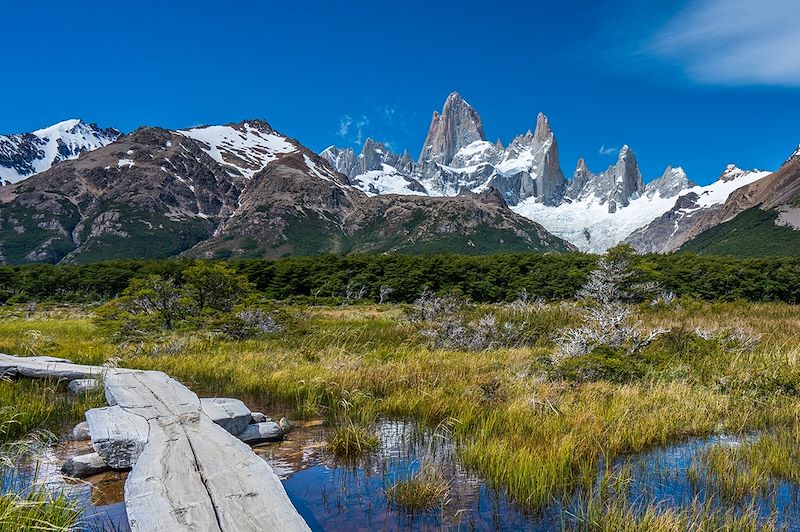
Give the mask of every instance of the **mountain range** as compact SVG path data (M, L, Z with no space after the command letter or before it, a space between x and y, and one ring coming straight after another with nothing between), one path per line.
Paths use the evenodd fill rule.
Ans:
M368 138L358 154L351 148L330 147L318 154L278 132L263 120L176 130L142 126L128 135L72 119L32 133L0 136L0 261L13 264L29 262L82 262L114 258L187 256L212 257L273 257L334 252L428 253L445 251L475 253L524 251L557 252L576 250L599 252L624 241L642 252L690 251L755 255L800 253L800 148L774 173L728 166L712 184L696 186L681 168L668 166L660 177L645 183L632 148L623 145L614 164L595 174L580 158L570 179L563 174L555 135L547 116L538 114L534 130L519 134L508 145L487 141L480 115L459 94L451 93L440 112L435 112L419 156L394 153L381 143Z
M322 157L274 130L265 121L251 120L236 124L176 130L144 127L103 146L63 161L22 181L0 187L0 261L14 264L28 262L83 262L116 258L188 256L215 257L276 257L294 254L365 252L420 252L457 251L479 253L507 251L570 251L574 247L549 233L539 225L509 210L500 196L491 191L448 198L401 196L371 197L349 183L348 178L331 168Z
M480 115L457 93L451 93L440 112L434 112L426 139L418 159L413 160L407 152L395 154L380 143L367 139L358 155L352 148L327 148L321 154L335 169L348 176L353 185L368 194L418 194L432 196L452 196L466 190L479 192L495 188L513 211L542 225L553 234L570 242L583 251L600 252L622 242L629 243L642 252L672 252L710 226L696 222L700 211L717 210L733 191L770 175L769 171L753 170L745 171L731 165L724 169L717 180L707 186L696 186L680 167L667 166L662 175L645 184L633 150L627 144L621 148L616 163L599 172L591 172L583 158L578 160L571 178L566 178L561 168L556 138L548 118L540 112L534 130L516 136L507 147L487 141Z

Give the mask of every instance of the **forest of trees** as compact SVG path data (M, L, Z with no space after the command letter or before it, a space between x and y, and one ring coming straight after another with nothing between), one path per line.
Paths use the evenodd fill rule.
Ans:
M511 301L524 289L531 296L551 300L571 298L586 281L588 274L594 267L598 257L584 254L545 254L522 253L485 256L443 255L417 256L395 255L363 255L304 257L273 260L230 260L223 263L245 277L260 296L279 300L312 298L319 302L362 299L377 301L411 302L427 287L436 292L456 292L476 302ZM741 299L798 303L800 299L800 258L789 257L752 259L679 254L675 255L632 255L631 262L642 278L654 281L676 294L703 299ZM198 261L169 259L112 261L81 265L51 265L0 266L0 303L41 302L69 302L82 303L106 300L118 296L133 279L155 274L182 283L182 275Z

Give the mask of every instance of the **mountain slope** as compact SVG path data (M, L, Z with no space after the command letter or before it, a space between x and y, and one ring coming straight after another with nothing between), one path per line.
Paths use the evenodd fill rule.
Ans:
M702 232L716 225L722 221L716 213L720 212L731 194L742 187L766 178L770 172L754 170L748 171L742 170L732 165L729 165L716 181L706 186L694 186L682 190L672 204L648 223L644 224L630 234L624 241L630 244L639 252L672 252Z
M778 223L779 213L773 210L763 210L757 207L753 207L740 213L734 218L713 227L684 244L680 249L681 252L691 252L700 254L723 255L742 257L789 256L800 256L800 231Z
M61 122L52 126L29 133L9 135L0 135L0 184L15 183L32 175L46 170L61 161L77 158L80 154L102 147L116 140L122 133L112 128L102 129L95 124L88 124L76 119Z
M326 161L296 141L279 134L264 121L247 121L242 123L175 131L145 127L75 159L64 161L19 183L0 188L0 258L4 262L82 262L114 258L191 256L275 256L357 251L428 251L446 242L457 249L459 237L475 235L463 251L485 252L494 249L567 251L572 247L547 233L539 225L518 216L492 198L409 198L404 196L373 198L349 184L347 177L335 171Z
M704 230L683 245L681 251L715 254L726 254L742 256L800 255L800 147L795 151L776 172L734 191L719 209L706 213L702 220Z

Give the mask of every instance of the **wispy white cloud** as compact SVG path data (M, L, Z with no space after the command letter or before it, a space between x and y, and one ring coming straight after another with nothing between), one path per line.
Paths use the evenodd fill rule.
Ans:
M364 136L364 129L370 122L366 115L362 115L355 123L355 129L356 129L353 140L354 144L359 145L363 144Z
M644 45L644 53L677 63L693 81L706 84L800 86L800 6L796 0L693 0L655 33Z
M599 154L604 156L615 155L619 152L620 148L616 147L606 147L604 143L599 149L598 152Z
M357 145L361 145L365 138L365 128L369 125L370 121L366 115L361 115L354 120L350 115L346 114L340 118L340 123L337 132L338 136L351 142Z
M394 105L385 105L378 108L378 109L382 116L383 120L390 124L394 122L395 117L398 113L398 108Z
M350 127L352 123L352 118L348 115L341 116L339 128L337 132L337 135L343 138L346 138L349 132Z

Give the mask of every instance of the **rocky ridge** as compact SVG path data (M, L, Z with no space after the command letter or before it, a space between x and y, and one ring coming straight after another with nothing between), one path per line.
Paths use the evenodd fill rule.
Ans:
M541 224L552 233L569 241L584 251L601 252L622 241L634 244L639 250L661 252L673 250L683 237L674 238L684 230L667 231L666 227L689 212L704 211L725 202L727 195L736 188L725 184L745 185L768 174L757 171L727 170L716 183L698 188L680 167L667 166L662 175L646 184L633 151L628 145L622 146L615 163L599 173L593 173L581 157L570 180L565 178L560 166L557 141L548 118L540 113L537 117L535 130L517 136L505 148L501 142L487 141L479 114L458 93L452 93L447 99L441 112L435 112L419 158L414 162L406 152L402 155L395 154L369 138L358 155L350 148L329 147L320 155L338 170L347 175L353 186L371 195L394 194L441 196L455 196L465 191L479 192L491 189L497 190L512 210Z
M4 185L17 182L37 173L44 171L61 161L77 158L81 154L109 144L118 138L122 133L112 128L101 128L94 124L88 124L76 119L64 121L49 127L29 133L6 135L0 135L0 184Z
M67 160L16 184L0 187L0 258L5 263L44 262L81 262L116 258L188 256L219 257L277 257L286 255L360 251L402 251L421 252L446 248L463 252L514 251L566 251L573 247L546 232L541 226L510 211L507 206L472 197L440 198L397 196L371 197L357 188L323 158L257 119L240 123L178 130L144 127L72 160ZM359 161L363 168L371 168L375 161Z

